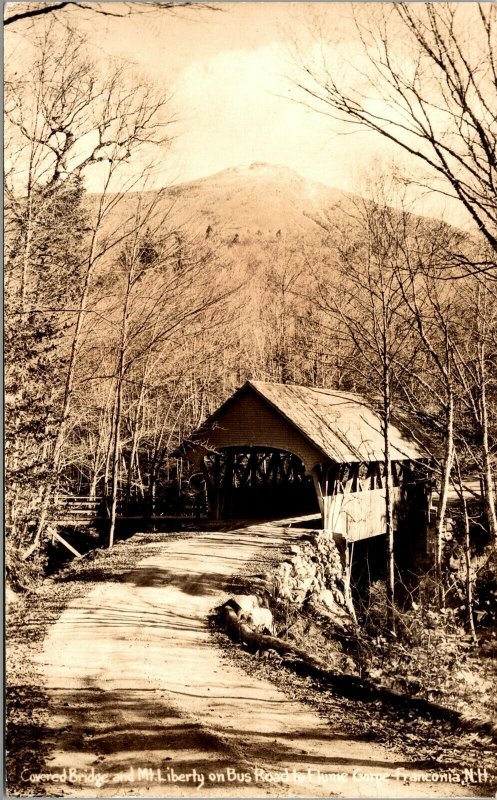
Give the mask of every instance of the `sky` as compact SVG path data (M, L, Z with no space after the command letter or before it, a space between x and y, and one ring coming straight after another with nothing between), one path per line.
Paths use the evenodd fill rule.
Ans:
M170 89L173 98L171 106L177 119L174 129L175 140L170 159L170 179L183 182L206 176L229 167L260 161L288 166L306 177L346 188L350 182L350 173L356 166L353 150L343 139L342 129L296 102L297 93L290 77L295 68L292 62L292 40L305 27L311 4L247 2L219 4L220 12L185 10L172 17L164 13L104 22L105 32L101 28L100 45L117 55L131 61L160 84ZM339 21L345 15L339 5L332 4L331 15ZM118 26L119 37L111 36Z
M169 91L172 97L170 106L176 120L173 127L174 141L165 160L160 180L164 184L192 181L230 167L250 164L256 161L283 165L308 178L353 192L360 191L364 173L377 158L387 163L393 152L382 137L366 131L352 132L352 128L306 107L295 87L294 41L298 41L304 55L314 46L307 37L308 26L318 17L343 42L353 58L356 41L348 3L220 2L215 11L183 9L173 14L163 11L117 19L78 10L64 11L85 38L94 58L103 61L109 56L119 57ZM433 196L422 200L425 213L448 214L453 221L458 209L449 202ZM403 155L396 154L401 168L410 168ZM95 185L88 188L97 189L98 176L94 175ZM17 56L23 47L17 41Z

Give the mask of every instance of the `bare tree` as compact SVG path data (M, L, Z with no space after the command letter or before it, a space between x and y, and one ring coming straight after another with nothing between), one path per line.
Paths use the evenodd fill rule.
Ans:
M302 77L297 84L313 107L336 118L376 132L408 153L429 170L429 187L455 197L460 201L492 248L497 251L497 213L496 192L497 170L497 9L496 4L419 3L393 3L359 9L354 23L360 50L354 53L353 62L349 61L347 48L331 42L319 33L315 34L320 55L315 59L299 56ZM466 267L496 274L495 257ZM343 53L342 70L335 62L331 65L327 49L335 55Z
M54 352L54 330L63 331L64 357L58 368L57 385L47 387L52 393L51 402L47 404L55 418L47 429L43 448L34 447L34 461L44 463L36 535L25 555L30 554L39 542L53 494L57 489L59 470L69 417L70 407L90 288L95 268L122 239L122 223L112 234L107 225L109 215L143 176L143 166L139 167L138 178L128 164L142 150L167 143L163 110L168 98L147 85L130 83L123 68L119 67L103 78L88 60L79 39L69 32L61 41L50 24L36 40L34 61L29 66L29 77L16 73L7 81L6 114L10 145L7 181L7 290L9 319L24 321L36 340L45 326L47 352ZM41 237L50 235L48 215L58 209L57 225L63 225L64 215L69 208L60 204L71 186L79 186L81 203L82 181L87 171L96 166L100 169L104 188L96 203L80 212L81 246L71 272L69 261L60 265L54 284L48 284L46 270L40 262L40 254L47 251L39 246ZM26 444L26 435L15 437L11 462L19 466L19 457L15 451ZM73 223L66 218L67 230L72 231ZM120 191L114 192L116 180L120 180ZM47 296L47 285L52 286L52 294Z
M149 197L145 194L137 197L130 233L116 256L113 273L116 277L108 309L101 309L102 316L107 318L115 333L114 399L109 450L110 479L108 496L110 521L109 546L113 546L119 496L122 484L123 442L123 424L130 405L136 403L136 386L140 385L137 410L142 412L146 399L144 380L150 379L150 373L158 361L175 361L175 348L187 337L195 337L204 325L213 328L224 322L227 304L237 287L222 270L222 265L214 252L196 243L184 242L180 261L177 249L177 232L168 226L168 210L161 205L162 193L158 192ZM138 430L131 437L128 472L132 469L138 446Z
M386 536L387 542L387 579L388 621L390 630L394 632L396 624L395 603L394 510L391 440L392 412L395 394L402 375L402 365L410 334L410 328L403 313L404 301L397 277L398 260L402 258L403 219L401 215L388 206L386 199L391 189L387 180L377 180L373 200L358 201L352 215L352 224L344 230L340 241L330 239L339 259L322 273L316 272L317 286L317 302L323 312L331 318L335 336L338 329L347 345L349 369L354 376L354 390L365 390L371 396L373 386L377 390L379 410L382 422Z
M494 545L497 546L497 522L495 492L495 447L493 443L495 435L495 380L496 373L495 352L497 329L496 300L493 283L479 276L466 282L458 298L463 308L460 325L460 332L455 348L455 366L461 386L461 402L464 409L472 418L475 434L469 443L467 437L463 439L466 452L475 465L482 479L483 495L488 526Z
M475 628L474 605L474 582L472 566L471 547L471 534L469 514L465 488L458 456L456 451L454 458L456 479L453 484L458 495L462 511L464 531L464 542L463 547L465 574L465 594L468 624L474 643L477 641Z
M8 26L28 20L49 15L56 16L63 10L77 9L92 14L119 19L125 18L134 15L140 15L166 11L172 14L179 8L191 8L213 10L218 10L215 6L199 2L153 2L140 2L136 0L114 4L94 2L81 2L74 0L66 0L61 2L26 2L11 4L16 6L15 12L4 17L4 26Z
M457 379L454 373L454 337L459 311L454 301L454 294L451 286L433 276L434 249L430 240L436 239L439 250L444 247L443 242L449 232L445 225L427 227L421 223L418 234L409 236L408 229L401 246L403 257L401 263L397 265L398 280L406 310L411 319L419 336L423 350L429 356L430 368L414 369L414 378L423 391L431 393L431 402L436 399L442 414L442 434L444 454L440 462L441 481L435 527L435 571L440 607L444 602L442 562L448 498L454 461L454 447L455 409L457 393ZM433 366L438 380L432 374Z

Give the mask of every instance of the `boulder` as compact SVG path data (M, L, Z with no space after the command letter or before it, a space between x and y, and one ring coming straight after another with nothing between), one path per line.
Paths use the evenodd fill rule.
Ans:
M239 618L256 630L260 631L267 630L270 634L274 634L274 625L272 612L267 608L255 608L245 614L243 611Z
M248 613L259 607L259 598L255 595L233 595L228 602L239 616L241 612Z

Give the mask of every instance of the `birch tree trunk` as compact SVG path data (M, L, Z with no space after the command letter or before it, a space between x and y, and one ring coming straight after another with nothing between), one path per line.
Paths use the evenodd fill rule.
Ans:
M487 374L485 359L485 344L483 340L479 343L479 350L480 394L479 398L481 425L482 447L483 477L485 504L489 529L493 542L495 548L497 548L497 522L494 477L493 473L489 439L489 426L487 392Z
M111 467L111 495L109 541L108 547L112 548L114 543L117 513L120 464L122 408L123 396L123 381L125 373L128 331L128 314L131 289L133 281L134 255L129 258L125 294L121 320L121 328L116 371L116 387L115 406L113 418L114 429L112 435L113 441Z
M464 531L464 547L465 581L466 604L468 624L474 642L477 642L474 617L473 586L473 580L471 572L471 551L470 528L469 517L462 476L459 461L455 454L455 463L457 480L456 489L460 500L463 513Z
M383 329L383 425L385 494L385 507L387 551L387 578L386 582L387 604L387 617L389 630L394 634L396 630L395 597L395 567L393 502L390 427L391 421L391 392L390 369L388 354L387 327Z
M442 469L440 494L437 509L434 546L435 552L435 575L437 586L437 595L440 608L443 608L445 601L442 570L443 545L446 523L447 504L452 472L454 453L454 398L451 390L449 389L447 400L446 415L445 448L444 459Z

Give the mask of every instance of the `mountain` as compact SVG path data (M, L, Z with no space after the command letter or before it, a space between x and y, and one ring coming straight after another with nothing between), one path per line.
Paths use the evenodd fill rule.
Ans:
M279 233L293 238L304 235L316 235L321 230L314 220L343 203L351 202L352 195L321 183L308 180L289 168L277 165L256 162L247 167L235 167L195 181L174 186L167 190L166 196L175 202L171 217L198 231L210 228L223 236L247 236L262 235L271 237Z
M274 258L274 246L281 247L280 260L284 260L283 251L302 250L303 243L308 254L319 250L325 241L329 248L327 230L334 229L342 236L348 238L352 230L361 231L363 224L358 206L358 196L316 181L307 179L287 167L255 161L251 166L236 166L194 181L173 185L163 189L150 217L150 230L160 229L173 233L180 242L198 242L209 239L218 252L229 253L229 261L252 272L259 261ZM120 239L123 228L134 228L136 209L143 199L142 211L154 202L155 192L138 193L130 191L114 205L103 226L103 239ZM429 218L412 216L433 226L441 224ZM98 204L98 195L90 195L89 206ZM115 255L113 248L108 258L103 259L103 269Z
M309 180L287 167L258 162L247 166L232 167L207 177L163 189L150 217L150 229L173 231L180 241L201 242L208 239L218 253L224 252L227 262L235 266L238 273L252 275L259 264L275 258L275 248L283 248L282 252L289 252L305 243L307 250L320 247L326 234L319 222L338 222L347 208L351 209L355 196L322 183ZM142 212L154 202L155 192L129 192L114 203L112 195L106 199L112 207L104 222L100 242L120 241L124 228L134 229L136 212L141 203ZM112 247L100 261L99 274L111 280L114 270L112 265L118 251ZM99 194L87 195L91 217L98 206Z

